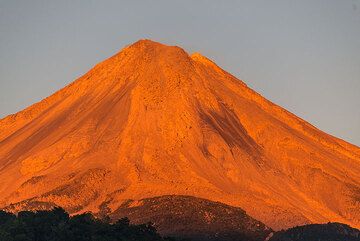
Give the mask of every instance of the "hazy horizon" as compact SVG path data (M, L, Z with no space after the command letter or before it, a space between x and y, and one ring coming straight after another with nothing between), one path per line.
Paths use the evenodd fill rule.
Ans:
M158 1L154 3L149 2L115 1L73 1L47 2L39 1L0 1L0 118L15 113L48 96L78 78L96 64L114 54L127 45L145 38L171 45L180 46L190 53L199 52L215 61L219 66L242 80L258 93L302 118L324 131L359 146L360 138L360 2L356 0L337 1L333 0L301 1L230 1L226 5L216 1Z

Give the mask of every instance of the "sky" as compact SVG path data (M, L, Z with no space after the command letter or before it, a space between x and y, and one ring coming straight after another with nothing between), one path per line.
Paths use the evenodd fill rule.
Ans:
M213 60L224 69L241 79L260 94L328 133L360 146L360 0L239 0L235 1L201 0L156 0L88 1L72 0L53 1L43 0L0 0L0 118L20 110L48 96L85 73L97 63L111 56L127 45L145 38L171 45L182 46L188 53L199 52Z

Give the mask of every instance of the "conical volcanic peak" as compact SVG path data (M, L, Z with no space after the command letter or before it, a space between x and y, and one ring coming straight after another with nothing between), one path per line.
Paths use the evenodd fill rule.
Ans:
M16 114L0 120L0 207L16 210L54 206L62 206L72 213L91 211L95 213L113 212L129 199L136 200L165 195L190 195L224 203L242 208L251 216L276 229L307 223L334 221L360 227L360 217L360 148L324 133L289 112L267 100L249 88L241 81L217 66L214 62L199 54L189 55L179 47L165 45L148 40L140 40L99 64L68 86L40 102Z

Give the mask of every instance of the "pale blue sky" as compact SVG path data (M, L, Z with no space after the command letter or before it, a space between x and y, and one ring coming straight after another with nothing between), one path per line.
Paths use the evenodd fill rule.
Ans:
M56 91L84 73L98 62L112 55L125 46L141 38L148 38L172 45L179 45L189 52L198 51L217 62L221 67L242 79L251 87L269 99L280 105L325 131L360 146L360 0L254 0L222 1L188 0L174 1L169 0L139 1L95 1L63 0L59 1L37 0L0 0L0 117L16 112Z

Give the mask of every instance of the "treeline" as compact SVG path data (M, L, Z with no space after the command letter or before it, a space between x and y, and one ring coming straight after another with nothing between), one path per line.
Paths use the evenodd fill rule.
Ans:
M124 218L112 223L109 218L99 219L95 218L91 213L86 213L69 217L71 216L63 209L58 207L51 210L45 211L21 211L17 215L0 210L0 241L174 241L177 239L161 237L154 227L150 224L134 225L130 224L129 219ZM275 232L269 241L360 241L360 231L344 224L336 223L330 223L326 224L313 224L295 227L284 231ZM219 237L216 240L229 240L225 237ZM215 240L203 238L200 240ZM249 239L240 239L244 241ZM259 238L259 241L264 240Z
M164 238L159 235L156 230L151 224L131 225L128 218L121 219L114 223L110 223L108 219L97 219L91 213L86 213L79 215L71 216L61 208L55 208L48 211L22 211L15 215L11 213L0 211L0 240L3 241L166 241L175 240L171 238Z

